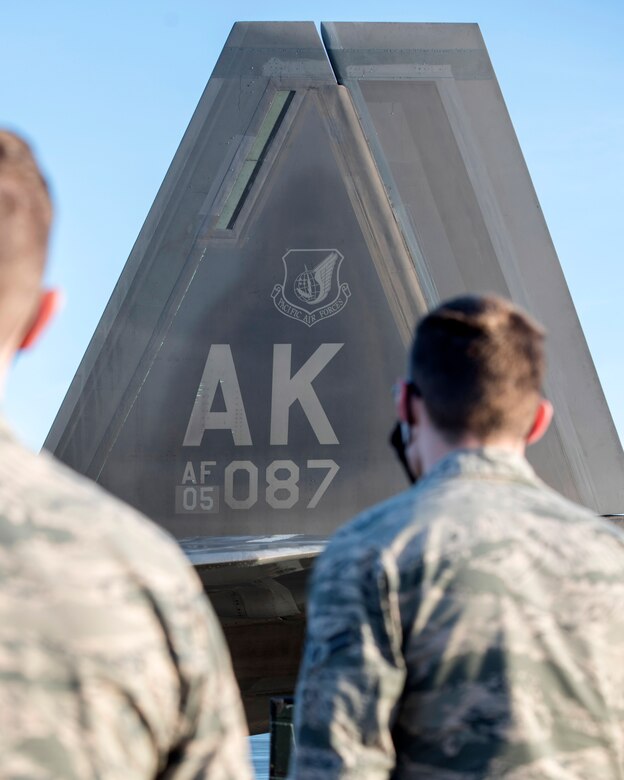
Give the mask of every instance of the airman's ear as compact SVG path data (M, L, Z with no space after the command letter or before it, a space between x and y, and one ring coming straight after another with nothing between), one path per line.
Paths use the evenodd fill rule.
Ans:
M45 330L56 312L60 308L61 302L61 294L59 290L54 289L43 291L40 298L38 310L34 319L19 346L19 350L24 350L30 348L38 339Z
M396 396L396 409L399 420L412 426L415 421L415 417L413 403L414 397L410 392L408 383L404 380L398 383L398 392Z
M533 444L541 439L548 429L552 420L554 414L554 410L550 401L542 398L537 409L533 423L529 432L526 438L527 445Z

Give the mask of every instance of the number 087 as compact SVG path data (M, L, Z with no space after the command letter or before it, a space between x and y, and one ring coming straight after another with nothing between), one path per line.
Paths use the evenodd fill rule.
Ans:
M291 509L299 500L299 489L300 467L291 460L274 460L267 466L265 475L266 481L265 496L267 504L273 509ZM249 509L257 502L259 490L258 468L253 461L231 461L224 470L224 501L232 509ZM324 460L308 460L306 465L307 469L325 470L325 474L313 495L305 507L311 509L315 508L327 490L340 468L333 460ZM237 482L235 496L235 477Z

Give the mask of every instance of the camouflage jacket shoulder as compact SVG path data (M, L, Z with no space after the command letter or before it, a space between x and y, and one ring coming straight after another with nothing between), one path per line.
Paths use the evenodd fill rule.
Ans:
M0 579L0 748L3 778L46 780L54 778L191 778L208 776L230 780L251 777L242 708L220 628L197 579L174 542L147 519L44 453L38 457L17 444L4 424L0 424Z
M624 533L546 487L523 458L498 450L458 451L443 460L414 488L360 515L337 533L315 568L310 594L306 651L297 693L298 755L293 777L376 777L505 778L571 778L617 778L624 772L624 667L618 660L624 649L624 620L618 607L624 595Z

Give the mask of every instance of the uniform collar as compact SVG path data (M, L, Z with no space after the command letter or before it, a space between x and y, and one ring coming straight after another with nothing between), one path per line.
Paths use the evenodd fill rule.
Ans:
M418 484L428 483L455 477L471 478L478 479L491 478L536 484L539 480L531 466L523 455L498 447L487 446L476 449L457 449L447 455L437 462Z

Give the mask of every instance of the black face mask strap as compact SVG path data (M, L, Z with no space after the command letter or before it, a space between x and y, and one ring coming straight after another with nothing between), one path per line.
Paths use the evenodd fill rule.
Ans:
M389 438L389 442L404 470L409 480L410 484L415 484L416 480L412 472L406 457L406 444L404 438L402 424L401 422L397 422L392 430Z
M417 480L411 469L406 456L406 449L407 443L404 428L405 426L409 427L413 424L413 420L409 403L409 398L413 396L418 397L422 397L419 387L412 380L406 383L407 396L407 419L406 423L397 422L390 434L389 442L401 464L408 478L410 484L414 484Z

